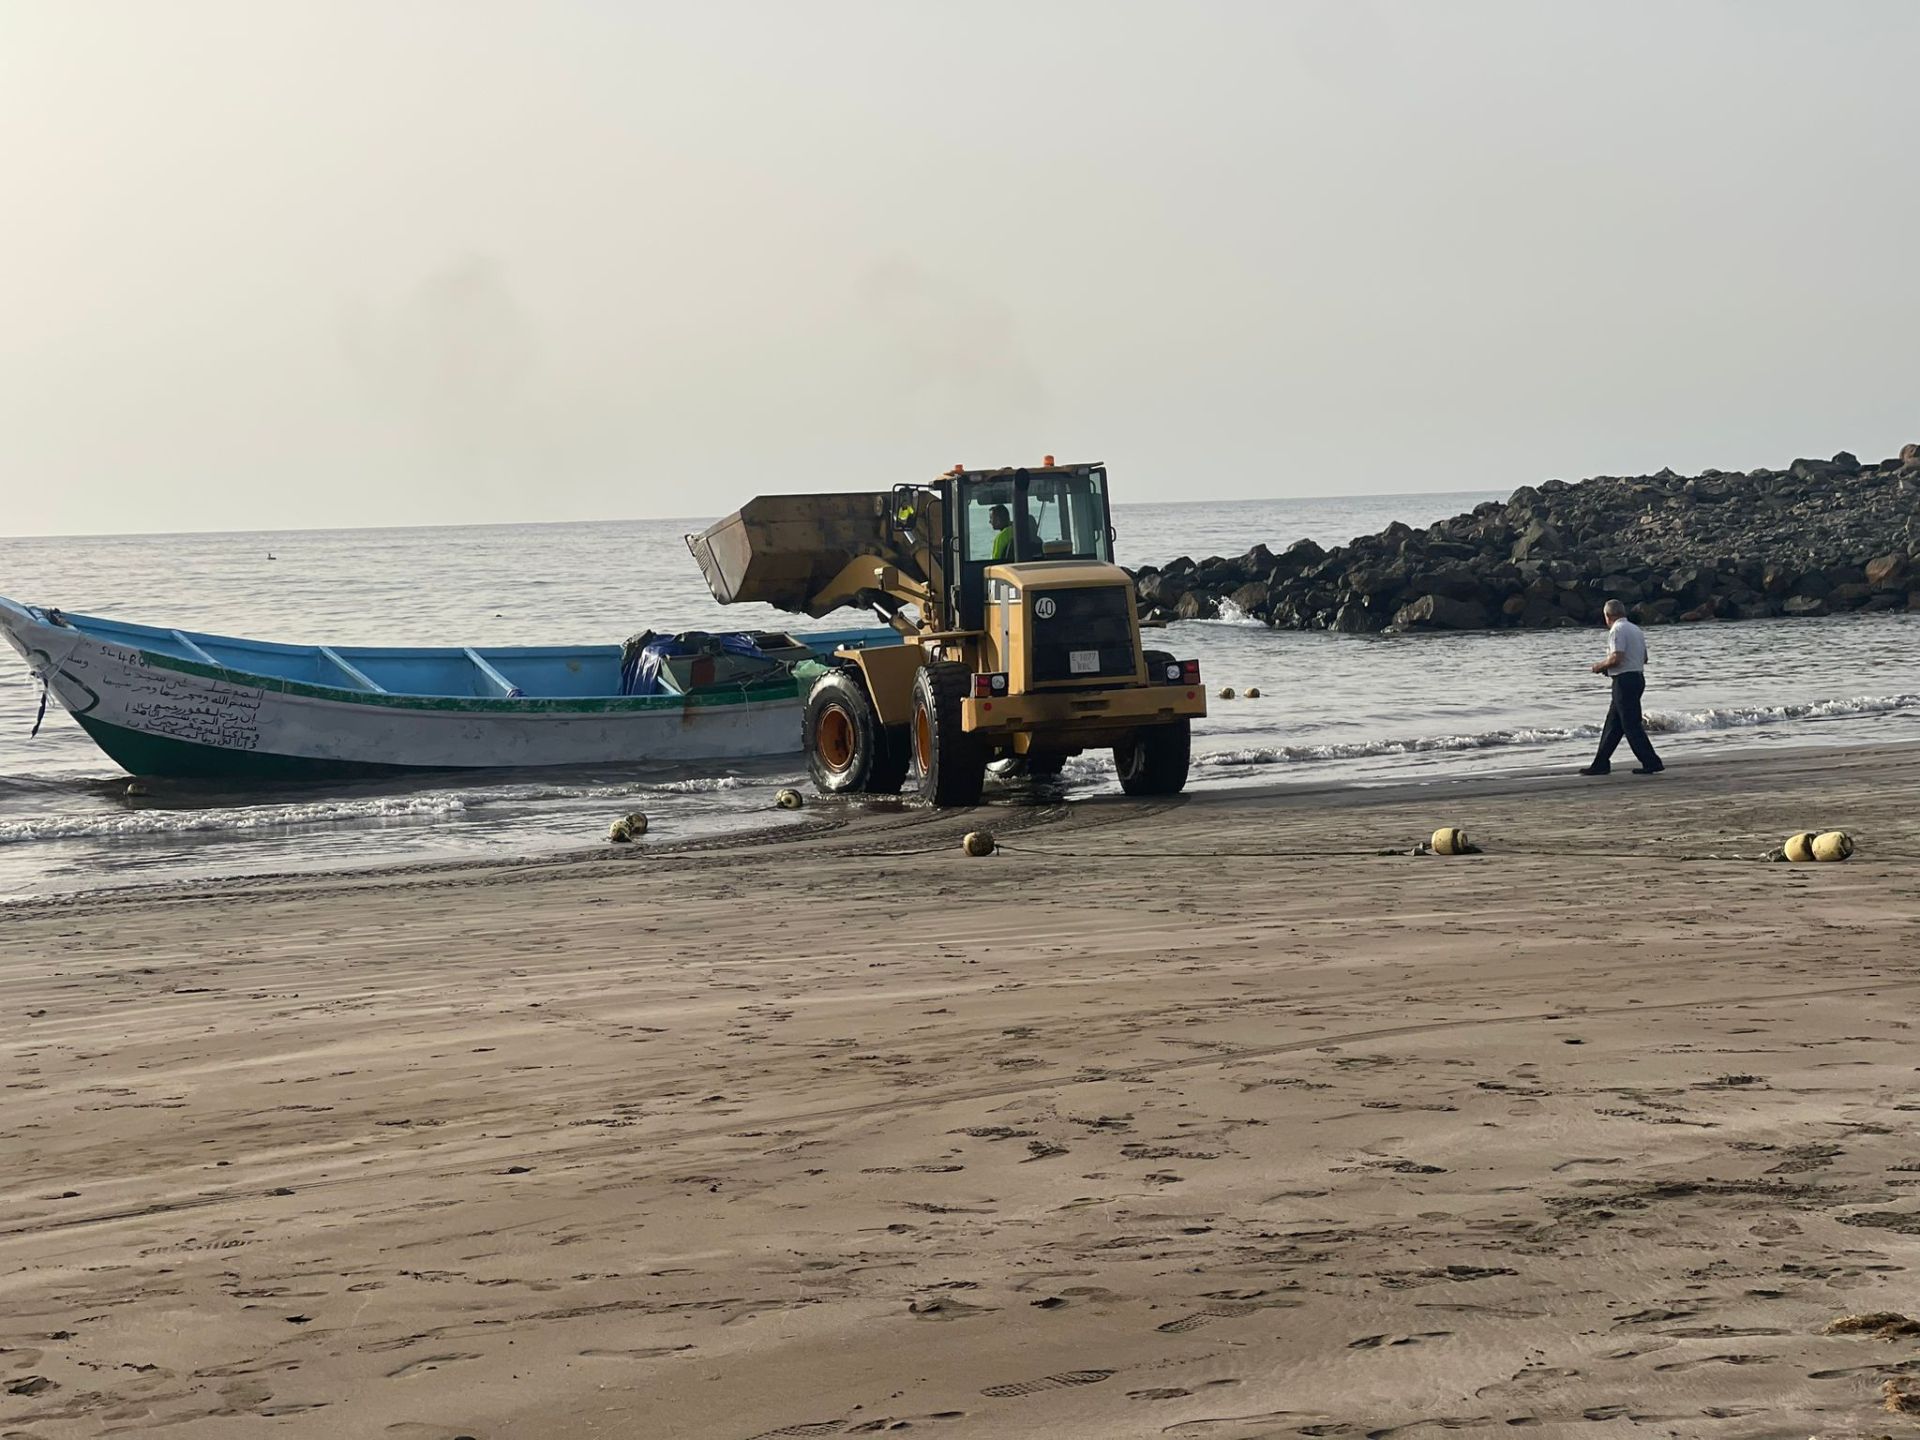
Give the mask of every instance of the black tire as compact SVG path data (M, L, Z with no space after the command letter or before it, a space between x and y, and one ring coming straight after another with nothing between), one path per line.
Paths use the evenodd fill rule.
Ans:
M1190 720L1182 718L1174 722L1141 728L1129 742L1115 747L1115 761L1123 791L1130 796L1164 796L1179 794L1187 781L1191 751Z
M871 786L875 793L897 794L902 788L911 768L912 758L912 729L910 723L883 727L884 748L877 760Z
M915 678L912 727L913 755L920 796L939 808L978 805L982 793L988 757L982 741L962 729L961 706L971 684L971 671L962 663L941 661L924 664Z
M803 712L803 741L809 772L819 790L828 794L897 792L905 778L907 757L895 731L883 726L862 680L856 672L837 670L822 676L810 690Z
M1145 650L1143 654L1148 684L1170 683L1167 679L1166 667L1175 663L1176 659L1171 653L1157 650Z

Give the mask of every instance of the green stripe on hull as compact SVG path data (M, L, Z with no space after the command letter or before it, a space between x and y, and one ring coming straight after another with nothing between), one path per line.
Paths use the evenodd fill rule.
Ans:
M154 778L271 781L324 780L375 778L425 772L435 768L332 760L229 749L149 734L84 716L73 717L112 760L133 775Z

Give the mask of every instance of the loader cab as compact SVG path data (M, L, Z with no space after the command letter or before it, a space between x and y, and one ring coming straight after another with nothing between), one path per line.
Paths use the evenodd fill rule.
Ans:
M961 629L981 629L988 588L985 572L990 565L1067 561L1112 562L1113 531L1107 494L1107 478L1103 466L1077 465L957 473L947 478L950 501L943 509L949 520L945 542L949 624ZM995 559L996 544L1004 528L1012 531ZM997 511L1004 511L1006 524L1002 527Z

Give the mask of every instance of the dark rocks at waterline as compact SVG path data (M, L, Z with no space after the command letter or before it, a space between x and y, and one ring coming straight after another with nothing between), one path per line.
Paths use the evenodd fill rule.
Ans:
M1558 627L1597 623L1605 600L1618 597L1643 624L1920 609L1920 445L1908 445L1899 457L1868 466L1844 451L1827 460L1797 459L1786 470L1593 478L1576 484L1554 479L1420 530L1397 523L1329 551L1306 539L1276 553L1262 543L1238 558L1177 559L1135 574L1142 615L1157 619L1206 619L1237 613L1280 628L1347 632Z

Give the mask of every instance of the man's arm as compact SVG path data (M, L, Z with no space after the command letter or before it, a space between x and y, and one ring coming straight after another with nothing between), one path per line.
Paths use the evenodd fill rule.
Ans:
M1618 650L1611 650L1604 660L1589 667L1592 673L1603 674L1608 672L1621 663L1624 657Z

